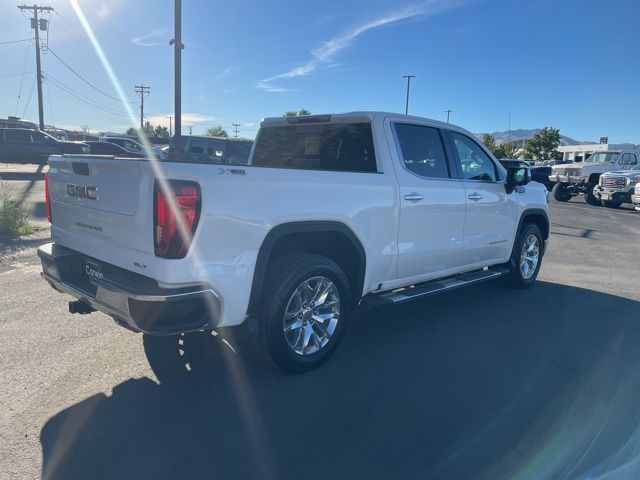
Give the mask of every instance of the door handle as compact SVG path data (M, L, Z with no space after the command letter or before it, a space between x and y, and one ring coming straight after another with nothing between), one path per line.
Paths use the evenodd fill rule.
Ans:
M469 199L473 201L478 201L482 199L483 197L482 195L477 193L474 193L470 195L469 194L468 199Z
M419 201L423 200L423 195L422 195L418 193L414 192L410 194L404 196L404 199L408 201Z

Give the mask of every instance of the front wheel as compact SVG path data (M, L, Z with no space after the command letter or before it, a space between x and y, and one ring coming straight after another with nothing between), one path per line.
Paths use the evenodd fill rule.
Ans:
M594 190L596 186L596 184L589 184L585 193L585 202L590 205L593 206L601 206L601 202L594 194Z
M351 306L351 296L350 285L344 272L332 259L316 254L296 253L280 257L270 266L262 302L260 324L260 335L267 352L276 365L285 371L295 373L303 372L316 368L328 360L334 351L344 333Z
M567 202L573 197L567 187L564 184L557 182L552 189L552 195L555 200L561 202Z
M528 288L534 283L538 275L541 265L544 247L542 235L538 226L534 224L525 224L522 227L513 249L510 264L510 271L507 280L509 285L518 288Z

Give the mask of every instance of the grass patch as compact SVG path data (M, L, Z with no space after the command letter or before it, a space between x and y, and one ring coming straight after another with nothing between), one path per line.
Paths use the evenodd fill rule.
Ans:
M13 239L17 237L30 234L35 232L36 228L28 223L28 216L23 207L16 200L11 197L10 189L6 183L0 181L0 240L6 240Z

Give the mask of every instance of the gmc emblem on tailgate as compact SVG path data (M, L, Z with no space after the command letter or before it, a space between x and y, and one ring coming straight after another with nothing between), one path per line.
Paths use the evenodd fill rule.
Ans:
M66 190L68 196L72 197L83 198L93 200L97 200L97 187L81 185L71 184L67 184Z

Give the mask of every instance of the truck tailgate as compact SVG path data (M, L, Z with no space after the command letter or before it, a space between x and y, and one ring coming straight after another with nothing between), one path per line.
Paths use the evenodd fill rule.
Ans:
M140 254L154 256L153 231L153 175L141 175L140 163L146 160L123 159L101 156L77 156L65 155L49 157L49 189L52 211L52 238L63 245L126 268L132 268L131 253L140 258ZM123 251L130 254L123 256Z

